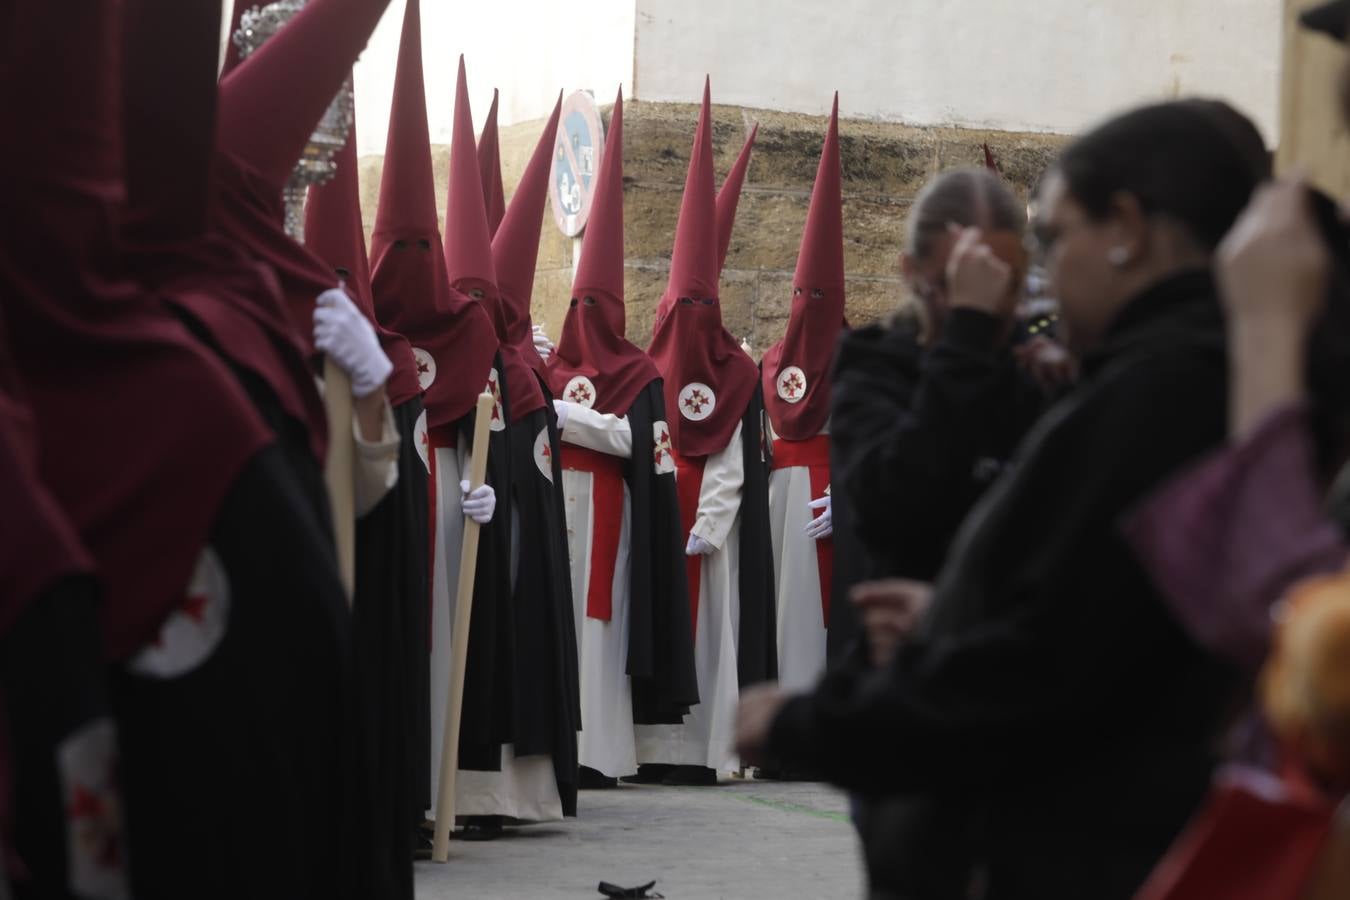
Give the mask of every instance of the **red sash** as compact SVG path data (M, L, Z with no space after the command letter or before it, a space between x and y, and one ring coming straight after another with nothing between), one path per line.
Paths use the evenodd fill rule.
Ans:
M672 450L671 454L675 462L677 493L683 539L687 542L689 534L697 519L700 494L707 457L685 457ZM696 637L697 631L701 579L702 555L685 556L691 611L692 628Z
M772 466L774 470L802 467L809 470L811 500L823 497L830 484L829 453L829 435L818 435L803 441L780 439L773 441L773 453ZM818 560L818 571L823 620L825 627L829 627L829 621L833 560L833 546L832 537L815 541Z
M604 621L611 621L613 601L612 590L620 543L624 496L623 462L620 457L564 443L562 450L561 467L566 470L592 473L592 515L591 569L587 588L586 613L588 617Z
M437 504L437 449L447 448L452 449L457 448L458 432L454 422L429 428L426 435L427 445L426 449L428 470L428 527L427 622L428 648L430 649L432 641L432 626L434 589L436 544L438 533Z

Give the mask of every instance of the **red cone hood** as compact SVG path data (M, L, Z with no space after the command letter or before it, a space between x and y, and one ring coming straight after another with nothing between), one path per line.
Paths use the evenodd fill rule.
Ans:
M371 248L373 265L372 290L378 320L383 326L405 337L412 346L430 426L448 425L468 414L487 381L497 347L492 327L479 305L451 289L446 274L434 198L434 171L428 135L421 48L419 0L406 1L379 203Z
M719 274L724 268L729 249L737 210L742 188L750 160L758 129L756 122L716 197L716 209L718 244L718 268Z
M814 436L824 429L829 417L829 373L839 333L846 326L841 177L838 131L838 100L837 93L820 159L794 275L792 305L785 338L766 352L762 361L764 402L777 436L800 441Z
M710 86L707 81L678 221L669 282L660 308L649 352L665 380L664 386L672 443L682 456L702 456L726 448L754 392L758 369L723 325L720 308L717 228L711 132Z
M571 298L558 345L548 364L548 381L555 396L607 413L625 416L640 392L660 375L650 358L625 338L623 208L623 107L621 90L615 99Z
M506 207L501 170L498 128L498 91L494 89L493 98L484 128L477 145L477 153L490 237L495 238L506 211Z
M327 184L310 188L306 205L305 240L308 248L331 266L360 309L375 326L382 349L395 365L387 386L390 402L396 407L422 394L410 345L403 336L384 328L376 320L371 283L371 272L366 245L361 212L355 123L346 143L335 159L338 172Z
M533 349L531 314L531 302L541 236L541 223L548 190L550 169L561 107L561 95L545 127L492 242L492 252L505 324L505 342L517 347L525 361L541 375L544 362ZM480 164L485 163L484 152L496 157L495 129L488 147L489 131L485 129L483 141L479 144ZM497 173L497 184L500 189L500 172L494 163L490 168Z

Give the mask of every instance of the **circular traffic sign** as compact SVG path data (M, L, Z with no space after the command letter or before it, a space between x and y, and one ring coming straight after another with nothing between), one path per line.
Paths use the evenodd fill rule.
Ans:
M590 93L578 91L564 98L550 172L550 204L558 227L568 237L577 237L585 227L590 211L604 147L604 135L599 110Z

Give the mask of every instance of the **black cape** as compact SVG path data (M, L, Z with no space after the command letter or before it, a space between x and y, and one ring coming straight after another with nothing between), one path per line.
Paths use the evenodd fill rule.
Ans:
M740 512L740 570L739 575L740 607L737 662L739 683L742 688L777 678L777 649L776 598L773 573L773 553L769 514L768 483L772 460L761 387L758 382L742 420L744 467L744 481Z
M421 399L415 398L392 410L400 439L399 482L373 509L357 521L353 638L358 717L366 777L360 802L361 847L372 857L361 894L374 898L412 898L412 825L421 818L429 788L429 734L419 714L428 707L427 598L426 470L417 455L413 428L422 411Z
M1242 689L1239 675L1189 641L1118 531L1121 517L1164 479L1224 439L1227 372L1222 324L1211 278L1203 271L1171 277L1137 298L1118 316L1100 350L1085 362L1083 383L1034 427L1012 467L974 510L949 553L929 614L889 671L873 674L833 671L815 692L787 702L772 726L772 751L813 768L843 786L877 793L934 790L970 785L982 798L991 896L1129 899L1206 793L1215 757L1215 741Z
M564 815L575 816L579 773L577 734L581 726L578 660L561 476L561 444L551 403L508 426L510 439L509 508L513 540L512 555L516 646L514 750L516 756L547 754L552 756Z
M634 725L679 724L698 699L690 604L674 471L660 474L656 471L654 424L666 421L662 380L656 379L641 391L627 413L633 439L632 457L624 463L624 476L631 500L630 593L628 671L631 680Z

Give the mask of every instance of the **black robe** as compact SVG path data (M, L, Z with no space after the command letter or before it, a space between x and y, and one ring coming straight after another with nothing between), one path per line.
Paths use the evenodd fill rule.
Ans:
M65 577L33 597L0 642L0 739L5 745L9 771L0 771L0 777L8 777L9 805L8 837L13 837L12 849L27 871L22 880L14 884L16 898L70 897L69 825L73 814L68 810L58 767L58 752L67 739L108 719L97 587L92 576ZM124 846L113 844L123 857L112 862L125 867ZM4 893L4 871L0 864L0 893Z
M631 679L634 725L680 724L690 707L698 703L698 687L694 663L693 632L684 553L685 543L681 528L674 470L661 475L656 472L654 423L666 421L662 381L658 378L641 391L626 414L633 438L631 458L625 461L624 476L631 501L630 529L630 599L627 671Z
M249 460L222 504L209 539L228 581L229 612L223 639L198 666L171 678L154 677L122 665L112 671L109 688L122 746L122 778L132 870L132 894L139 899L353 897L365 853L355 844L359 754L355 752L350 627L345 591L339 580L330 526L316 517L282 451L273 445Z
M359 893L369 897L410 899L413 895L412 860L412 825L421 819L429 789L429 658L427 650L426 471L416 453L414 426L423 409L420 398L413 398L392 411L400 438L399 483L371 510L357 521L353 639L359 731L363 753L364 793L360 800L360 847L371 856Z
M548 754L552 757L564 815L575 816L579 772L577 734L581 726L578 661L562 488L561 447L553 406L549 404L510 425L509 515L512 523L512 599L515 613L517 666L514 676L514 752L516 756Z
M969 786L981 796L987 832L984 848L992 898L1130 898L1205 795L1215 757L1215 741L1241 691L1239 675L1195 645L1173 618L1119 532L1120 519L1158 483L1224 439L1226 399L1224 336L1212 280L1204 270L1169 278L1137 298L1116 318L1101 348L1084 362L1084 382L1031 431L1013 466L975 509L958 536L936 587L934 602L915 639L900 650L890 670L874 674L835 670L814 693L789 700L771 726L771 751L823 773L837 784L875 794Z
M766 419L761 386L758 381L742 420L744 480L740 511L740 570L738 576L740 604L737 659L740 688L777 678L777 633L772 540L769 514L768 485L772 464L772 450L767 436Z

